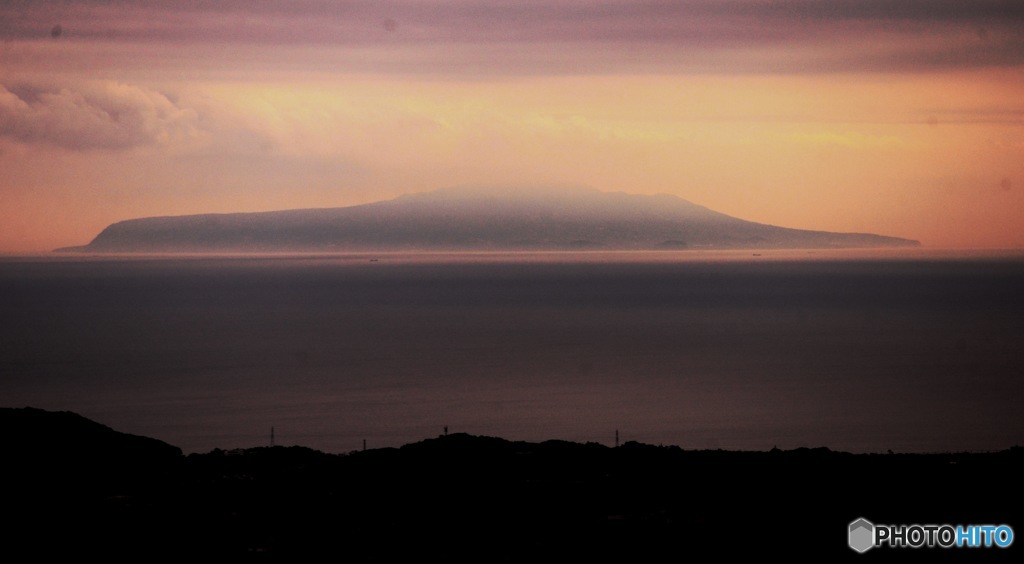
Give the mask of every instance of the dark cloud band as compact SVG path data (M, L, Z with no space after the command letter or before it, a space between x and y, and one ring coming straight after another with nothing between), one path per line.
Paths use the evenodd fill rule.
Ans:
M924 70L978 66L1018 66L1024 63L1024 0L810 0L764 1L756 0L640 0L636 1L502 0L498 1L460 0L425 2L414 0L346 1L199 0L195 2L95 0L91 1L9 2L0 14L0 39L70 42L84 40L123 42L305 46L382 50L443 46L455 52L491 45L502 58L518 46L551 47L553 60L561 57L556 48L575 49L583 68L594 68L602 64L586 60L591 46L605 45L635 53L624 65L657 63L671 67L673 61L716 60L721 53L740 51L765 53L760 62L770 71ZM793 60L791 51L820 51L823 56ZM499 57L486 65L499 71L506 60ZM552 68L543 57L536 62L539 70ZM725 71L748 72L733 66ZM875 48L884 41L885 51Z

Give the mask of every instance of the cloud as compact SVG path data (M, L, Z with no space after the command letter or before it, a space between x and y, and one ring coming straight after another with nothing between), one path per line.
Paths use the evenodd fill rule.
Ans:
M907 143L895 135L874 135L853 131L819 131L810 133L797 133L789 135L788 138L798 143L814 146L836 146L849 149L863 149L876 148L887 149L904 147Z
M165 95L152 89L113 82L91 82L74 86L6 85L0 84L0 136L26 143L46 145L76 150L105 149L122 149L170 142L196 136L199 132L197 111L180 107Z
M419 0L342 1L332 0L198 0L186 3L164 0L14 2L7 16L0 16L0 37L69 42L81 40L189 45L241 45L265 48L300 46L347 49L392 71L409 71L396 58L427 54L415 64L473 72L501 70L507 61L513 72L600 72L655 67L696 71L752 72L893 71L1024 65L1024 2L1009 0L497 0L446 0L427 2ZM54 24L64 30L59 39L50 37ZM522 50L528 51L530 65L523 69Z

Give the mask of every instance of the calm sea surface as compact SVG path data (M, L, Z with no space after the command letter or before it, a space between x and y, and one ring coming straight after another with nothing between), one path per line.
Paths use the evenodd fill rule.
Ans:
M696 448L759 449L824 446L852 452L994 450L1024 443L1024 254L991 255L802 253L717 253L313 256L303 257L0 258L0 406L74 411L121 431L156 437L190 452L268 444L273 425L277 444L299 444L331 452L400 445L451 431L527 440L563 439L613 444L615 438Z

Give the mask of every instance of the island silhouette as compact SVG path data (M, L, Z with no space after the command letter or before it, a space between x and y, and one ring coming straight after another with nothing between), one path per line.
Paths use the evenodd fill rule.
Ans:
M964 554L964 549L879 549L866 556L848 548L847 525L865 517L876 523L1005 523L1018 528L1023 511L1017 482L1024 468L1024 448L1014 447L998 452L849 454L822 447L761 452L685 449L627 441L618 446L555 440L529 442L448 432L406 446L330 454L299 446L266 446L183 455L179 449L157 440L121 433L72 413L3 407L0 411L0 430L8 441L1 473L8 487L5 555L38 559L70 556L139 561L204 557L245 561L331 559L337 561L559 562L572 561L610 562L693 561L738 557L835 560L976 557L1019 562L1019 545Z
M836 233L785 228L738 219L671 195L642 195L600 191L587 188L524 188L497 190L492 188L459 187L401 196L395 199L347 207L230 214L209 214L132 219L109 225L88 245L56 249L62 252L117 253L165 253L405 251L653 250L706 249L861 248L919 246L918 241L865 233Z

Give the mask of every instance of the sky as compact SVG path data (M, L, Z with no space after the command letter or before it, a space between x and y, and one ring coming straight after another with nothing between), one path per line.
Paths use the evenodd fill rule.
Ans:
M346 206L451 186L515 187L572 185L643 194L668 193L743 219L795 228L874 233L917 239L930 248L1024 248L1024 0L443 0L190 0L0 1L0 253L45 253L56 247L85 244L110 223L135 217Z

